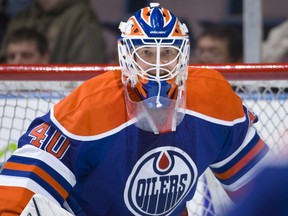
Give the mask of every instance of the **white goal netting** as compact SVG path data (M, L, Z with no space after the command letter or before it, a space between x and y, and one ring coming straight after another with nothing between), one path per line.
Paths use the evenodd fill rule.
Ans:
M33 119L38 116L45 114L51 106L67 95L84 80L105 71L112 69L117 69L117 67L68 66L58 67L52 66L32 67L18 67L0 66L0 73L0 171L3 163L9 158L11 154L17 147L17 140L25 131ZM236 93L242 98L244 103L258 116L259 120L255 126L266 143L270 146L273 153L276 157L288 148L288 65L277 64L279 65L238 65L208 66L219 70L228 79ZM231 203L221 190L215 189L220 187L218 182L211 180L209 170L204 177L202 177L194 199L188 204L189 210L189 215L201 216L218 215L226 211Z

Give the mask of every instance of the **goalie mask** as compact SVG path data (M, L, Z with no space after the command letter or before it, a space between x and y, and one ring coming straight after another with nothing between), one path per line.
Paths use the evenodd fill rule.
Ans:
M120 23L119 28L122 33L118 41L118 49L119 61L122 72L122 81L125 88L125 96L127 111L130 118L136 118L136 126L144 130L153 132L157 134L176 130L177 124L178 126L184 117L186 100L185 93L185 84L187 77L189 58L189 50L190 46L188 36L188 31L186 25L181 23L169 10L160 7L158 3L151 3L150 7L146 7L138 11L125 22Z

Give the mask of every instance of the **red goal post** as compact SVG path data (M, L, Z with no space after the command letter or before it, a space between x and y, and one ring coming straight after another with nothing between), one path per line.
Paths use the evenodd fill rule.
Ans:
M45 114L49 109L52 106L68 94L83 81L111 70L118 70L120 66L114 65L70 65L0 65L0 171L1 169L1 163L5 162L17 147L17 140L27 128L32 120L37 116ZM243 99L243 103L249 107L259 117L259 121L255 126L264 140L271 148L273 154L277 157L282 151L287 151L288 143L288 64L276 63L278 64L240 64L218 65L191 65L188 67L199 68L209 68L218 70L231 84L236 93ZM205 198L193 199L189 205L194 212L189 215L216 215L228 208L222 201L225 199L222 193L216 190L212 190L208 198L204 192L206 187L216 187L214 182L206 184L207 179L202 179L201 187L197 188L196 197L203 197ZM206 205L207 199L211 204Z
M40 80L47 81L51 80L58 81L64 80L71 81L86 80L107 71L120 69L120 67L116 65L75 65L71 64L59 65L8 65L2 64L0 67L0 80L31 80ZM195 68L209 68L217 70L222 73L225 78L229 80L287 80L288 74L288 64L274 63L276 64L229 64L223 65L219 64L209 65L201 65L193 64L188 67Z

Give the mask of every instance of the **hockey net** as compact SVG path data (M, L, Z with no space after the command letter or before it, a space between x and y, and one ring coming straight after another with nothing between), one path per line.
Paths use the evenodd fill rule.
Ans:
M17 147L17 140L25 131L33 119L46 113L49 109L52 106L67 95L83 81L100 74L106 71L119 69L118 66L110 65L44 65L19 66L3 65L0 68L0 171L3 163L10 157L12 153ZM206 67L218 70L228 79L236 93L242 98L244 103L256 114L258 115L259 121L255 126L264 140L270 147L273 154L277 157L281 152L286 151L288 144L288 64L243 64L241 65L210 65L206 66L194 65L189 67ZM195 195L194 199L188 203L188 207L189 215L201 216L206 215L219 215L228 210L231 203L229 199L222 190L218 182L212 178L208 169L204 176L202 176Z

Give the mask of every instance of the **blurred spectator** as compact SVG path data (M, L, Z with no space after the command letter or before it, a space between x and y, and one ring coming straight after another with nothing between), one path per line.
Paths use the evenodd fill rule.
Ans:
M19 12L24 9L31 5L32 1L33 0L4 0L7 2L6 13L9 16L7 17L12 17Z
M288 20L286 20L279 25L273 28L269 31L267 39L264 42L262 46L262 57L261 61L264 62L288 62Z
M239 63L243 61L243 46L242 33L233 28L229 27L213 25L206 28L204 30L196 40L196 43L194 55L194 63L205 64L211 64L220 63L218 64L227 63Z
M31 6L23 10L14 16L9 23L5 37L13 31L20 28L25 27L33 28L45 35L49 42L50 58L50 63L105 63L105 51L104 42L101 29L97 18L94 13L90 8L87 0L33 0ZM4 55L5 40L4 40L1 47L1 55Z
M49 62L49 54L48 43L45 37L40 33L33 29L25 28L21 28L23 29L18 29L10 34L7 38L6 42L5 51L5 58L7 64L44 64Z

